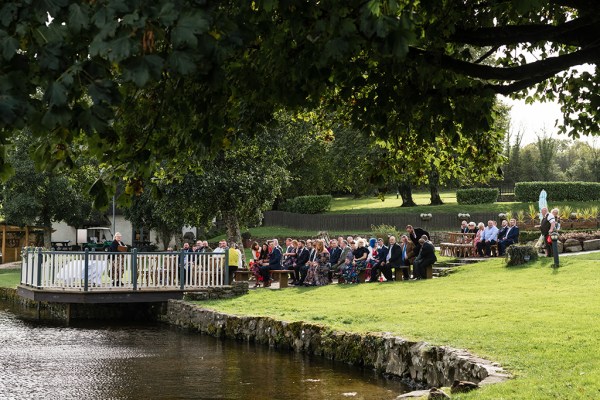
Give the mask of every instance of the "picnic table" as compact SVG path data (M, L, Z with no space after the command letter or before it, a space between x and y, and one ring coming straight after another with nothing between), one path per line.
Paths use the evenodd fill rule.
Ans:
M476 235L475 233L450 232L446 232L449 241L440 243L440 254L444 256L457 257L471 257L474 253L473 241Z
M70 240L67 241L52 241L51 244L52 248L58 251L65 251L70 250L70 244L69 246Z

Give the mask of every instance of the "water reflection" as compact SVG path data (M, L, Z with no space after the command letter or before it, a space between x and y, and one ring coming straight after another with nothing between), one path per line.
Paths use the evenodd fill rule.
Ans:
M0 398L67 399L303 399L393 399L405 389L399 382L379 378L371 371L365 371L319 359L313 359L293 353L284 353L262 346L231 341L222 341L209 337L185 333L168 327L156 325L81 325L69 327L46 325L20 319L8 311L0 311Z

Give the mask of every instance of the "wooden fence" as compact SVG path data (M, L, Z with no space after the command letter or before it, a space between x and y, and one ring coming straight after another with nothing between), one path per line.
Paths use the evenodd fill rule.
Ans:
M373 225L378 226L383 224L395 226L402 232L407 225L411 225L432 231L457 230L460 226L461 221L456 214L433 214L431 220L422 220L419 214L395 214L391 213L373 214L318 214L312 215L291 213L280 211L266 211L264 217L263 226L280 226L299 230L326 231L336 233L370 232ZM497 213L470 213L470 221L487 223L488 220L500 221Z

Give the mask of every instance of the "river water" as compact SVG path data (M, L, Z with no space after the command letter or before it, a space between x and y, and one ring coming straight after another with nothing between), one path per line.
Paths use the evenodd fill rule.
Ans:
M0 399L278 399L392 399L407 390L400 382L379 377L375 373L321 359L270 349L266 346L222 340L181 331L171 327L155 324L80 323L69 327L45 324L19 317L0 303Z

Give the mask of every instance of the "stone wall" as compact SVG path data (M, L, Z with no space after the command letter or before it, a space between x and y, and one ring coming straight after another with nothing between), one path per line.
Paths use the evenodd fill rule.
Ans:
M162 320L167 323L217 337L224 337L267 344L274 347L321 356L354 365L374 369L380 373L411 379L415 383L430 386L449 386L456 380L464 380L484 384L500 382L509 378L508 374L497 364L474 356L463 350L442 346L433 346L427 343L410 341L396 336L381 334L361 334L335 331L320 325L301 322L285 322L266 317L254 317L229 315L202 308L184 301L170 300Z

